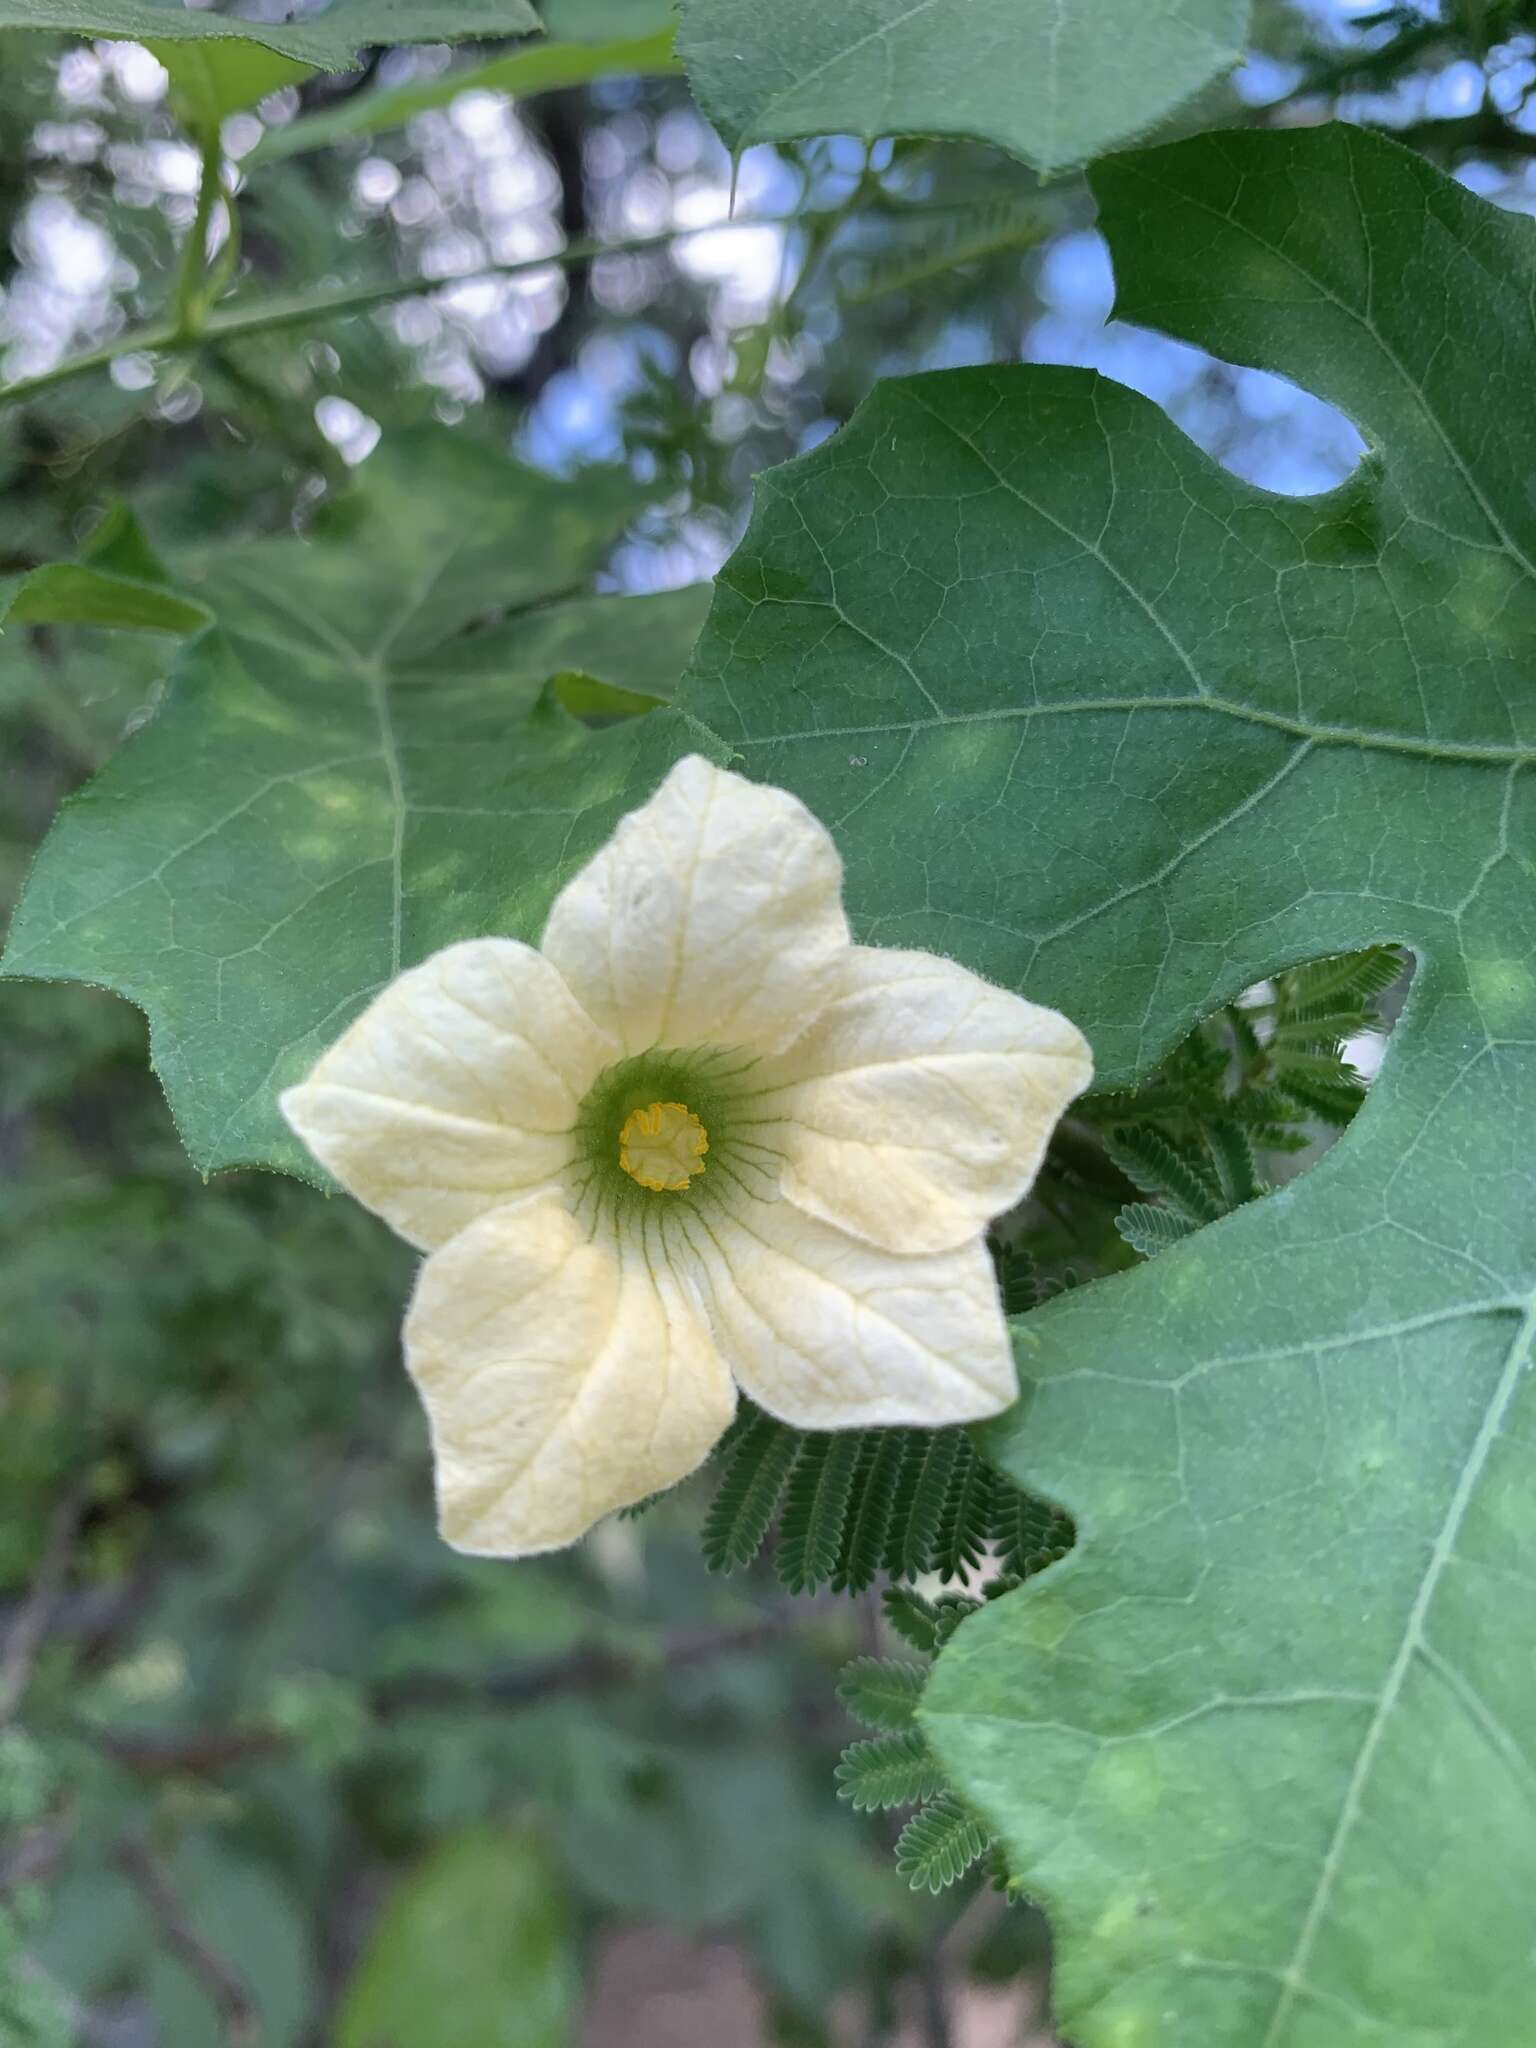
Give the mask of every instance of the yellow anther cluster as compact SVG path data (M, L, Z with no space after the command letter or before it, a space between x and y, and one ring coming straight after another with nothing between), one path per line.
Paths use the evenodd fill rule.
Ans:
M703 1156L708 1149L708 1134L698 1118L681 1102L657 1102L631 1112L622 1126L619 1139L621 1168L641 1185L653 1191L682 1191L688 1187L692 1178L705 1170Z

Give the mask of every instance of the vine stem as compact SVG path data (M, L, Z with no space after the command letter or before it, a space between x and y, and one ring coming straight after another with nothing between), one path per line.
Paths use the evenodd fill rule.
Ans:
M666 247L697 233L788 224L778 220L742 220L666 231L612 242L581 241L549 254L476 270L463 276L437 280L398 279L328 295L303 294L271 295L259 304L233 306L206 312L188 328L182 317L183 295L189 288L194 304L201 267L188 288L189 252L197 248L197 229L184 254L173 317L122 334L106 344L68 359L53 368L0 389L0 405L21 402L76 377L107 367L128 354L193 353L202 343L224 343L288 327L314 324L491 278L523 275L552 266L567 267L603 256L644 253Z
M244 1979L231 1963L202 1939L157 1860L142 1841L131 1839L120 1844L113 1859L135 1888L158 1929L165 1948L182 1962L204 1990L218 2013L223 2038L230 2048L256 2048L261 2033L259 2013Z
M816 223L823 214L745 218L678 228L614 241L585 240L571 243L561 250L444 279L400 279L328 295L300 294L269 296L262 303L196 311L190 331L181 320L183 285L193 255L206 237L207 219L202 204L205 179L199 189L200 232L196 225L185 251L173 317L137 328L30 377L0 388L0 406L25 401L74 378L107 368L129 354L192 354L204 343L224 343L293 326L307 326L492 278L520 276L554 266L573 266L611 255L642 254L668 248L694 235ZM190 290L194 304L203 266L200 261ZM207 200L210 212L219 181L215 178Z
M180 258L174 293L171 324L177 338L192 346L197 341L208 312L206 293L208 235L215 203L223 191L223 157L219 128L215 122L200 137L200 171L194 218Z

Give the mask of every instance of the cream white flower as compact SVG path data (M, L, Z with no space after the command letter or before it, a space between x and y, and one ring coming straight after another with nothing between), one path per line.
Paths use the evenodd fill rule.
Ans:
M405 1328L406 1359L432 1419L442 1532L468 1552L516 1556L569 1544L605 1514L677 1481L700 1463L733 1416L737 1385L771 1413L805 1428L961 1422L1001 1411L1017 1392L984 1227L1030 1186L1056 1119L1092 1077L1088 1048L1073 1024L929 953L853 945L841 904L841 863L829 834L798 800L688 757L556 899L539 950L499 937L454 944L393 981L281 1103L294 1131L343 1185L427 1253Z

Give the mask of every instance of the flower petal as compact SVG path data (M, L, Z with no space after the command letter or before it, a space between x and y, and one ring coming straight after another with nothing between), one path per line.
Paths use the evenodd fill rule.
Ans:
M614 1042L595 1026L552 966L531 948L509 939L487 938L450 946L393 981L320 1060L306 1081L281 1096L283 1115L316 1158L352 1193L420 1248L437 1247L483 1213L556 1181L572 1159L571 1131L580 1101L598 1072L619 1056Z
M648 1260L638 1239L594 1244L555 1197L540 1197L484 1215L426 1260L405 1328L406 1361L427 1406L433 1434L441 1531L455 1548L479 1555L516 1556L567 1546L608 1513L678 1481L700 1463L732 1419L736 1393L697 1308L665 1268Z
M1020 1199L1033 1182L1052 1131L1066 1107L1092 1080L1092 1058L1084 1037L1066 1017L992 985L952 961L924 952L855 946L846 958L840 991L810 1030L776 1065L785 1085L758 1105L759 1113L782 1112L786 1125L774 1138L786 1157L782 1192L806 1211L893 1252L934 1252L958 1245Z
M991 1260L979 1235L937 1256L896 1257L806 1215L787 1201L758 1201L737 1193L728 1203L689 1215L683 1226L708 1301L715 1338L739 1385L760 1405L786 1422L812 1429L899 1423L935 1425L973 1420L1000 1412L1017 1397L1015 1368Z
M757 785L691 755L677 764L647 803L621 820L611 840L556 898L541 945L588 1010L620 1036L629 1055L657 1046L742 1046L767 1051L785 1045L813 1018L831 991L849 935L840 900L841 864L831 837L799 800L782 790Z

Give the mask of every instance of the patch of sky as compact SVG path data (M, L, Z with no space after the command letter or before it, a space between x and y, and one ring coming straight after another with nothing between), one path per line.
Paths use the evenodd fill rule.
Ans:
M951 369L983 364L992 359L992 339L988 327L980 321L957 319L948 324L932 348L925 353L923 368L932 370Z
M792 153L760 145L733 165L717 136L686 103L655 112L637 81L611 78L591 88L597 115L583 134L590 232L605 239L684 230L670 252L603 256L589 271L592 308L610 319L550 376L543 374L518 447L527 458L559 472L623 454L622 408L644 382L677 377L679 349L646 315L683 278L702 290L704 329L686 347L712 438L723 445L750 428L753 406L732 384L738 346L796 286L807 240L790 217L840 206L867 172L890 167L893 146L836 136ZM470 90L357 159L343 233L393 238L401 260L439 288L375 315L407 346L445 419L523 373L566 307L571 280L555 264L508 278L495 270L556 253L562 242L559 182L536 128L505 95ZM1075 227L1022 261L1037 298L988 330L986 307L959 307L942 332L885 363L890 370L957 367L1008 353L1010 331L1024 360L1088 365L1146 394L1233 472L1279 493L1310 495L1336 485L1358 462L1363 446L1350 423L1322 401L1275 376L1230 364L1112 318L1113 285L1105 245L1090 229ZM39 190L20 219L17 268L0 303L0 371L26 376L122 329L139 275L86 205ZM167 90L163 68L135 44L104 43L65 52L57 63L57 117L38 129L34 149L62 166L102 161L118 203L158 211L176 228L190 220L196 160L183 141L152 133L131 144L109 142L97 116L128 106L153 108ZM1486 67L1440 55L1394 89L1341 107L1394 125L1474 114L1484 102L1524 132L1536 132L1536 37L1521 30L1491 50ZM835 430L814 396L816 365L838 339L843 309L819 286L801 294L794 337L767 345L765 387L783 397L800 382L804 401L779 413L802 450ZM650 553L634 552L628 566L640 588L711 574L731 544L718 519L682 517ZM1392 34L1379 0L1295 0L1322 46L1366 51ZM1279 105L1304 82L1300 63L1254 52L1234 75L1237 95L1256 111ZM1473 159L1456 174L1497 203L1536 211L1536 163L1505 160L1499 168ZM349 463L363 459L378 437L375 424L350 401L326 398L316 422ZM393 50L380 63L380 86L431 76L453 60L446 47ZM225 139L237 159L299 107L294 93L276 94ZM148 357L124 359L121 387L143 389ZM1437 19L1435 0L1409 0L1419 19Z
M351 401L338 395L328 395L319 399L314 408L314 417L319 431L350 466L365 460L381 438L381 426Z
M1203 448L1235 474L1283 495L1311 495L1333 488L1356 467L1365 445L1352 424L1336 409L1284 379L1259 370L1226 365L1199 349L1111 317L1115 288L1108 250L1097 230L1065 233L1047 246L1040 259L1037 287L1044 309L1025 336L1022 353L1028 361L1088 366L1154 400Z
M1252 52L1233 74L1232 84L1240 99L1249 106L1262 107L1278 103L1295 91L1305 77L1305 67L1298 63L1285 61L1261 52Z
M679 367L676 343L659 329L636 324L617 332L604 332L583 343L572 366L556 373L546 386L524 432L519 452L536 464L564 474L587 462L616 460L624 454L618 410L623 400L642 388L649 375L671 376Z

